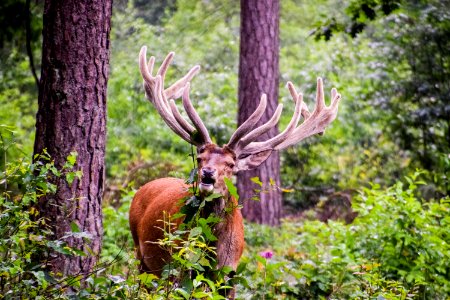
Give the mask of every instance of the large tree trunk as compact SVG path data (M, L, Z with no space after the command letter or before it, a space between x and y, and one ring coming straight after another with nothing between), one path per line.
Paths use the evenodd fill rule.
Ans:
M268 107L259 124L266 122L273 115L278 103L278 80L279 34L279 0L241 0L241 21L239 83L239 100L238 125L242 124L256 108L262 93L266 93L268 98ZM277 188L280 184L279 169L280 171L279 153L274 153L256 170L243 172L238 175L237 185L240 197L244 202L243 214L247 220L270 225L278 225L280 221L282 200L281 193ZM258 195L260 201L249 201L254 195L254 189L261 188L249 180L253 177L259 177L265 190L269 189L269 192L263 192ZM279 129L274 128L260 139L266 139L277 134ZM277 186L269 186L271 179Z
M87 273L95 264L98 257L89 254L88 246L97 255L101 249L101 240L103 232L101 204L105 172L104 163L106 127L106 107L107 83L109 68L109 41L112 0L89 1L85 0L46 0L44 15L42 69L39 93L39 106L37 117L34 153L39 154L46 148L58 168L63 166L68 155L75 150L78 154L76 169L82 171L82 178L69 185L63 177L50 179L57 185L57 193L40 199L39 208L41 215L47 218L53 230L55 239L61 239L66 233L71 231L71 223L76 224L81 231L89 233L92 237L91 242L85 242L81 239L70 238L66 239L70 246L83 249L87 256L83 257L74 257L53 253L50 260L50 269L56 273L70 275Z

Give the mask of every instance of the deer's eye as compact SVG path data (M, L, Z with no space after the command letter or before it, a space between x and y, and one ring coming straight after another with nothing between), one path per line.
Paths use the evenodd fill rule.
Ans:
M235 165L234 163L226 163L226 166L231 169L233 169Z
M197 163L201 163L202 159L201 158L197 158Z

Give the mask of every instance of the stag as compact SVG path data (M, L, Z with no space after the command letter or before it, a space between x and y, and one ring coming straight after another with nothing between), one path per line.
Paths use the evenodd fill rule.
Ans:
M168 54L156 74L152 76L155 59L153 55L148 62L145 54L147 50L145 46L141 49L139 56L140 71L144 80L144 86L147 98L154 106L165 123L178 135L197 149L198 172L198 185L201 198L214 192L223 195L214 201L206 213L223 216L222 221L214 226L216 241L217 267L229 266L235 270L243 251L244 245L243 219L236 200L229 194L223 178L231 178L235 173L256 168L268 158L273 151L280 151L312 135L324 132L325 128L336 118L340 96L335 88L331 90L331 106L325 106L322 78L318 78L315 107L311 114L303 101L303 95L297 92L293 84L289 81L287 85L295 106L292 118L284 131L275 136L264 141L255 141L262 135L278 124L282 111L282 104L279 104L271 119L259 126L255 126L265 111L267 103L266 94L262 95L258 106L251 116L234 132L228 143L221 147L213 143L204 124L192 104L189 94L191 80L199 70L200 66L195 66L183 77L166 89L164 85L166 72L175 53ZM163 233L160 229L164 214L173 215L180 211L180 199L189 196L189 186L183 179L171 178L162 178L151 181L139 189L132 202L129 217L130 227L135 245L137 258L141 261L141 271L160 275L163 267L170 258L169 254L155 242L163 238ZM191 122L183 118L174 100L180 97L185 111ZM305 120L298 125L301 116Z

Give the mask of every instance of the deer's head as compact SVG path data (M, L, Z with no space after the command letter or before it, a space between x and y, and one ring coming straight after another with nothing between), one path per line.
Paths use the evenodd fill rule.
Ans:
M197 147L198 173L200 191L205 194L216 192L226 195L227 191L224 181L224 177L230 178L234 174L240 171L253 169L257 167L267 159L273 151L278 151L295 144L312 135L324 132L325 128L336 118L339 102L341 97L333 87L331 91L331 106L325 106L322 78L317 78L316 106L311 114L303 101L303 95L297 92L293 84L289 81L287 86L293 99L295 107L293 115L285 130L273 137L265 141L256 141L256 139L277 125L282 111L282 104L279 104L271 119L264 124L256 127L266 108L267 102L266 94L262 95L258 106L251 116L235 131L228 143L221 147L213 144L206 128L193 106L189 96L190 81L199 70L200 66L195 66L183 77L168 88L164 89L164 82L167 69L174 55L173 51L168 54L154 77L152 74L155 60L152 56L147 64L146 55L146 46L141 49L139 57L140 70L144 80L146 95L167 125L178 135L187 142ZM192 124L182 117L174 100L181 97L184 109ZM302 115L304 120L299 126L298 124Z

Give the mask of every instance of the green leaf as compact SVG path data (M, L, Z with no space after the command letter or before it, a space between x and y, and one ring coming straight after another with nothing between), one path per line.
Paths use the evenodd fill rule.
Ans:
M195 227L191 229L189 236L189 238L193 238L199 236L203 231L201 227Z
M78 256L84 257L88 255L83 251L79 249L75 248L70 248L72 252Z
M197 262L201 265L207 267L211 267L210 261L207 258L203 257Z
M199 199L194 195L192 197L187 200L185 205L180 209L180 213L185 215L185 218L183 222L184 224L188 224L192 219L198 211L199 209L200 204L201 204Z
M219 193L214 193L212 194L211 194L204 198L205 201L207 202L215 200L223 197L223 195Z
M235 198L238 202L239 198L239 195L238 195L236 186L234 185L230 179L225 177L224 180L224 181L231 196Z
M259 178L260 177L253 177L251 178L250 179L250 180L261 187L262 187L263 184L262 183Z
M184 213L178 212L171 216L171 220L175 220L183 217L186 215Z
M31 273L35 276L38 281L40 286L42 286L43 290L44 288L45 290L48 285L48 283L46 279L45 273L42 271L36 271L38 272L32 271Z
M148 273L143 273L139 275L138 276L139 280L146 286L149 287L153 287L152 282L154 280L158 279L158 277L156 275Z
M81 232L78 225L73 221L70 223L71 231L74 232Z
M190 299L190 293L182 288L177 288L176 287L175 292L181 294L184 298L185 299L187 300Z
M200 298L209 297L210 295L211 294L201 291L197 292L196 292L191 296L194 298Z
M69 167L73 167L75 164L77 159L78 153L75 151L73 151L68 155L66 160L69 166Z
M211 226L208 223L209 217L208 220L201 218L198 220L198 224L201 226L203 233L207 239L207 240L212 241L216 241L217 239L212 232Z
M234 276L230 281L229 283L234 285L236 284L240 284L249 289L251 288L246 277L242 276Z
M73 172L70 172L66 173L66 180L69 185L70 186L71 186L73 182L75 177L75 173Z
M245 270L246 270L247 264L246 262L241 262L238 266L236 270L236 274L240 274L241 273Z

